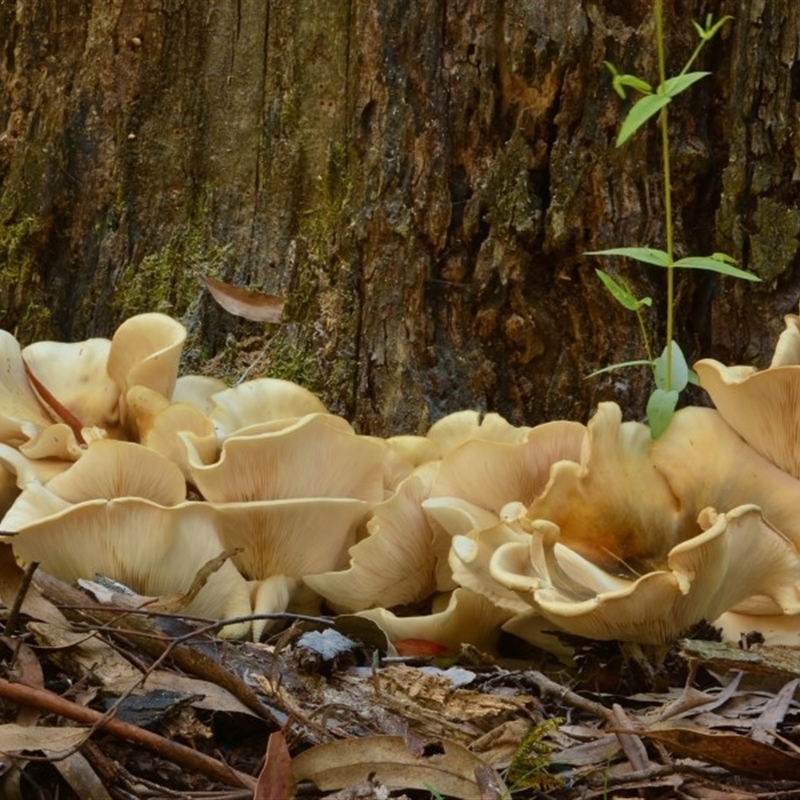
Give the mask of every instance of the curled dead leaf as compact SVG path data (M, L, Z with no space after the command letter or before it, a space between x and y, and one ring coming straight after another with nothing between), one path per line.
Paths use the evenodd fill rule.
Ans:
M282 297L254 291L237 286L206 276L200 276L214 300L224 309L235 316L258 322L281 323L285 301Z

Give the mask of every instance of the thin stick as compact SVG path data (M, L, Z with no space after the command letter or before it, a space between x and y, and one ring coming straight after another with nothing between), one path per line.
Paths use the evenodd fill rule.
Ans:
M148 750L188 769L196 771L224 784L254 790L256 783L255 779L232 768L228 765L186 746L169 740L152 732L116 719L105 719L103 714L72 702L51 692L22 684L12 683L0 677L0 696L13 702L65 717L86 725L97 726L102 730Z

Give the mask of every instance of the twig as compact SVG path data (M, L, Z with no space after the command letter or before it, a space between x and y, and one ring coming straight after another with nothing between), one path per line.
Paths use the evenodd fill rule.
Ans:
M25 570L12 606L9 611L4 631L6 636L11 636L16 629L20 611L35 571L38 566L38 562L31 562Z
M155 733L117 719L105 719L103 714L72 702L51 692L22 684L16 684L0 678L0 696L13 702L59 715L90 726L97 725L102 730L146 749L186 768L200 772L213 779L222 783L252 790L256 784L255 779L223 763L187 746L171 741Z

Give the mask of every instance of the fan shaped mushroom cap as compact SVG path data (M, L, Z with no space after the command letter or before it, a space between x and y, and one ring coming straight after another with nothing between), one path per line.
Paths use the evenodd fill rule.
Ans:
M261 378L241 383L237 386L219 392L210 397L211 408L209 414L214 424L219 440L224 440L236 432L254 425L281 419L303 417L310 414L327 414L327 408L313 393L289 381L271 378Z
M458 588L452 592L442 596L441 600L446 602L446 606L440 609L441 603L436 604L429 615L401 617L384 608L371 609L358 612L358 616L362 616L372 620L381 627L391 641L418 639L437 643L456 651L464 644L471 644L486 652L494 649L502 626L510 617L509 612L499 608L486 598L463 588Z
M562 543L596 563L611 568L628 565L638 569L661 556L689 533L685 529L686 519L681 513L680 505L664 477L655 469L649 458L652 441L648 427L634 422L621 423L621 409L614 403L601 403L588 425L579 464L573 461L561 461L553 465L546 489L529 505L528 518L548 520L560 526Z
M385 448L381 442L372 438L357 436L345 420L327 413L308 415L278 430L250 435L236 435L225 439L219 460L209 465L204 463L191 435L179 434L187 448L189 468L193 482L204 497L211 502L233 502L304 497L348 497L374 502L383 500L383 483L382 462Z
M430 596L437 589L435 577L436 555L433 546L434 535L420 504L428 494L436 468L433 463L419 468L402 482L393 496L374 507L372 515L367 524L368 535L349 550L350 564L347 570L305 575L305 583L325 599L335 611L356 611L378 606L390 608L398 605L418 602Z
M509 502L518 501L528 504L546 487L552 465L564 459L579 459L586 428L578 423L556 421L528 429L515 442L478 439L468 440L453 448L444 456L430 497L459 497L496 514Z
M20 345L14 337L6 331L0 330L0 441L17 446L33 437L38 431L51 425L52 421L31 388L26 375Z
M218 452L217 441L211 420L198 407L182 402L169 402L158 392L143 386L134 386L126 394L128 419L139 443L167 458L178 465L184 475L188 478L190 474L186 448L178 433L192 433L192 441L203 461L214 461Z
M506 584L498 582L491 574L489 568L496 551L502 546L509 543L519 543L526 553L530 544L530 535L512 528L504 523L499 522L490 527L474 531L469 535L458 535L452 539L449 562L454 580L461 586L487 598L500 608L515 614L523 613L530 608L530 603L518 597L517 593ZM523 562L522 567L529 572L529 565Z
M113 379L124 395L134 385L145 386L158 392L166 398L171 398L175 388L180 357L186 336L186 330L180 323L166 315L158 313L145 313L130 318L121 324L114 333L108 355L106 368L109 376Z
M185 375L178 378L171 399L175 403L186 403L195 407L207 416L212 411L213 405L212 396L228 389L227 385L222 380L208 376L198 375Z
M216 529L225 549L236 548L240 550L233 558L233 562L251 586L255 614L284 612L290 603L307 607L313 604L319 606L317 595L304 588L301 579L307 575L341 569L346 562L348 549L355 543L357 529L363 523L369 510L369 504L360 500L336 498L303 498L243 503L205 504L214 511ZM264 621L253 621L254 639L259 640L265 627Z
M27 346L22 352L22 357L37 380L86 428L98 427L112 435L118 435L120 423L119 401L120 389L105 370L111 345L109 339L95 338L75 343L40 341ZM47 399L41 398L45 405Z
M177 506L165 507L144 499L127 497L113 500L98 499L86 501L28 525L13 536L12 543L15 554L24 561L38 561L45 571L67 581L74 582L81 578L91 579L100 574L121 582L140 594L160 596L188 591L201 567L223 551L215 529L213 515L200 503L186 503ZM250 588L233 565L227 561L213 574L186 609L187 613L221 619L250 614ZM249 628L249 624L227 633L244 635Z
M511 443L521 441L530 428L514 426L497 413L482 414L474 410L464 410L449 414L435 423L429 428L427 436L438 448L441 457L467 441L478 439L487 441L506 442Z
M182 503L186 498L186 485L182 474L177 466L162 456L137 444L113 440L100 440L88 446L82 458L48 480L43 487L38 481L29 481L3 519L3 531L17 531L32 523L86 500L140 497L161 505L170 506Z
M796 423L800 416L800 366L779 366L760 371L743 372L735 368L730 368L713 359L703 359L694 365L700 384L708 393L722 417L750 446L765 458L794 477L800 479L800 426Z
M666 433L653 442L650 458L657 471L664 476L682 507L684 516L694 517L706 506L725 509L751 503L759 505L766 520L800 547L800 482L756 452L727 424L718 411L709 408L687 407L677 411Z
M19 445L20 452L30 459L54 459L73 462L82 457L84 448L78 441L75 430L65 423L52 423L32 433L29 440ZM91 438L102 438L102 434L98 436L85 436L84 443ZM81 433L88 433L89 429L84 428Z
M528 597L532 606L553 624L573 634L596 639L616 639L651 644L661 644L669 641L691 625L703 619L714 619L746 598L763 595L771 598L785 614L800 614L800 556L792 543L764 521L757 506L743 506L721 515L707 508L697 520L704 532L672 548L667 556L665 569L657 570L631 581L609 576L613 584L623 587L595 593L588 585L576 591L577 560L574 553L572 565L562 560L567 549L558 552L548 530L538 537L535 532L531 542L531 564L539 560L538 568L508 571L507 565L520 563L519 543L511 543L498 548L490 564L490 574L500 583ZM568 581L544 567L537 551L550 550L543 563L557 563L570 576ZM597 567L588 563L586 575Z

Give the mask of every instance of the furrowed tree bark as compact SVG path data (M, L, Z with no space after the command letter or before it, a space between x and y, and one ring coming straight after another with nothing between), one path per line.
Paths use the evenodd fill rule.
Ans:
M651 3L529 0L313 0L194 3L187 0L60 0L56 3L0 3L0 323L24 341L106 336L130 314L160 309L183 320L190 332L185 369L238 378L267 347L248 377L272 375L302 382L368 433L418 432L449 411L464 408L498 411L514 422L531 424L558 417L586 419L598 401L614 398L631 418L640 418L650 387L647 371L625 371L586 380L589 371L642 356L634 319L607 295L593 271L601 266L626 277L636 292L655 298L647 329L663 347L665 278L659 271L585 256L586 250L646 244L663 247L658 138L652 126L618 150L613 141L628 104L613 94L603 60L656 82ZM669 61L677 72L695 46L691 20L731 13L736 20L705 50L696 68L714 72L671 105L678 252L704 254L725 250L765 280L757 286L704 274L680 275L677 338L690 359L710 355L732 363L766 364L786 313L796 309L798 295L800 10L795 0L676 0L667 10ZM287 321L279 327L242 322L218 308L202 289L201 273L287 297Z

